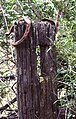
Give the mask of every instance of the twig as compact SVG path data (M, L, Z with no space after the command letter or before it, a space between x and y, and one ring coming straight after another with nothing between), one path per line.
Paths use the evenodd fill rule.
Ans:
M20 7L23 13L23 8L19 1L20 0L16 0L17 3Z
M5 13L1 4L0 3L0 8L3 14L4 19L7 30L8 32L8 26L7 21L5 15Z
M66 107L65 114L65 119L67 119L67 113L68 107Z
M66 83L61 81L56 81L59 83L61 83L70 87L70 85Z
M17 84L17 82L15 82L11 88L15 94L17 94L14 89L15 84Z
M11 76L6 76L2 77L1 75L0 79L0 83L2 79L3 83L4 81L9 80L15 80L15 76L13 75L9 75Z
M60 117L61 110L60 109L58 115L57 119L61 118Z
M15 102L16 102L16 96L14 99L10 101L10 102L2 107L0 107L0 111L2 112L6 109L12 104Z

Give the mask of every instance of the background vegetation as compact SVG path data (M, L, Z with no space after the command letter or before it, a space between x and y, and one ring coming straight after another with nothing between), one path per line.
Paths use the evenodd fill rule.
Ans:
M15 110L17 109L17 105L15 104L10 105L10 101L13 100L16 94L16 71L14 54L15 54L14 48L11 45L11 41L13 37L13 34L8 37L7 38L5 34L8 30L9 27L10 29L11 24L21 16L28 16L30 17L32 21L37 21L45 17L51 19L55 21L58 10L61 10L62 12L59 19L59 30L56 36L55 44L57 49L57 75L58 91L58 95L59 99L57 100L61 106L66 106L66 111L67 109L68 108L75 112L76 106L76 16L76 1L74 0L0 0L0 105L1 117L3 114L3 116L8 114L9 110ZM9 104L8 110L1 110L4 105L7 105L5 104ZM69 119L71 115L69 110L68 116L67 114L67 119Z

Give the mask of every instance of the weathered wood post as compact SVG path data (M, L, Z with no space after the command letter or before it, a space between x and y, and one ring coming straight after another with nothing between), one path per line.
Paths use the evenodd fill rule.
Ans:
M41 76L43 77L43 81L41 83L41 90L40 105L40 110L41 108L40 115L40 119L57 119L57 106L58 105L54 104L57 99L57 88L55 80L56 80L56 53L55 48L53 44L53 43L55 39L55 25L53 21L50 21L50 23L46 20L47 21L43 21L39 23L37 27L38 29L38 37L40 48L40 58L41 66L40 64L41 68Z
M17 95L18 105L19 115L19 119L57 119L57 105L55 102L57 99L57 87L55 82L56 78L56 61L55 50L53 44L54 39L55 41L55 25L53 21L41 21L37 23L33 23L29 34L28 36L20 45L16 46L17 56ZM19 22L17 26L15 26L16 33L15 31L15 39L16 41L20 39L23 35L25 28L24 24ZM41 82L37 77L37 63L36 46L39 45L40 49L40 62L41 76L43 80Z

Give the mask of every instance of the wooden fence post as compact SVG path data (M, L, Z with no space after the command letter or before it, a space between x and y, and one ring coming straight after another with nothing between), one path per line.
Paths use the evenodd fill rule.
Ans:
M56 77L56 57L55 50L53 44L54 39L55 41L55 25L53 21L47 22L49 21L40 21L42 22L34 23L33 23L29 34L28 36L20 45L16 46L17 56L17 99L18 103L19 119L57 119L58 109L57 105L55 102L57 99L57 94ZM15 25L16 34L15 32L15 39L16 41L20 39L23 35L25 28L24 24L20 23L18 23L16 27ZM37 59L36 48L39 44L40 50L40 65L41 75L38 80L37 75ZM44 80L40 81L40 79L41 78Z

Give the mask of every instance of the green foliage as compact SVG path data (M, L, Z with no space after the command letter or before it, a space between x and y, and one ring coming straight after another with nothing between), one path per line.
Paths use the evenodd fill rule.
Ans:
M60 101L61 105L65 105L69 107L69 108L73 106L74 106L76 98L76 16L76 5L75 0L35 0L0 0L0 77L7 76L13 74L15 74L15 66L14 61L12 57L13 51L13 47L12 50L8 38L6 38L5 34L8 29L11 25L13 21L17 19L21 16L28 16L33 20L38 20L47 17L47 18L55 20L55 15L57 14L57 10L62 10L62 13L59 20L59 30L56 36L56 39L55 44L57 48L57 54L58 70L57 68L58 81L61 81L64 86L64 87L61 92L63 92L65 89L65 96L60 95L59 96ZM8 85L12 84L10 82L8 83L6 88L5 89L6 81L4 86L4 82L0 82L0 94L2 98L0 98L1 105L0 106L3 105L2 102L3 100L7 95L8 92L10 94L10 90L8 91ZM74 100L73 102L72 98L70 102L67 98L68 95L72 95L73 94L74 96ZM64 98L65 97L66 97L66 99ZM67 118L69 119L69 117Z

